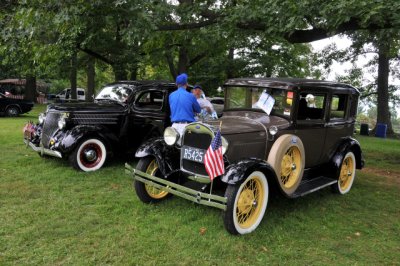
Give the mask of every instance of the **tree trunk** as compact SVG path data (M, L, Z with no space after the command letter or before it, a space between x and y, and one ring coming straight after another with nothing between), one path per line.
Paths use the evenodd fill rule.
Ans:
M137 80L138 70L138 68L136 64L135 65L135 66L131 68L130 76L130 80Z
M75 51L72 56L71 58L70 77L71 95L71 99L77 100L77 51Z
M95 88L95 61L94 57L89 56L87 66L87 90L86 94L85 99L87 102L92 102L94 98Z
M35 102L37 102L36 95L36 77L32 76L27 76L26 79L25 90L24 99Z
M189 61L189 59L186 47L185 46L182 46L180 47L179 48L178 68L178 74L187 73Z
M112 66L113 68L115 79L115 81L127 80L128 73L127 72L123 66L123 64L117 62Z
M173 80L175 80L177 76L177 71L176 71L173 58L172 53L171 51L166 51L165 54L168 65L170 71L171 77L172 75Z
M379 50L378 57L378 67L377 90L377 123L387 124L387 134L394 134L393 130L390 117L389 106L389 93L388 89L389 69L389 48L390 50L389 44L385 42L381 42L378 46ZM376 132L376 126L374 130Z
M226 67L226 74L228 79L233 78L235 77L234 70L234 48L230 48L229 51L228 55L228 59L227 61L228 63Z

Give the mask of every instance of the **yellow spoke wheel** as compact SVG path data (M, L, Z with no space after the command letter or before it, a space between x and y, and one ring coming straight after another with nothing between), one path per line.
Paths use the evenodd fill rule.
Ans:
M268 182L264 174L258 171L255 171L247 177L245 181L240 185L228 185L225 195L228 200L227 205L227 209L224 214L224 223L227 230L233 234L244 234L249 233L257 228L263 218L267 204L269 192Z
M348 152L343 158L338 178L338 183L333 185L335 186L331 187L333 188L334 192L341 194L345 194L349 192L351 188L355 178L356 161L353 152Z
M136 180L134 182L134 187L137 195L140 200L145 203L153 203L158 202L165 199L172 195L166 191L144 183ZM157 162L154 157L146 157L140 159L135 169L137 169L150 175L158 177L162 177L162 174L160 170Z
M160 199L165 197L168 193L167 191L162 190L150 185L146 184L145 183L145 188L150 197L154 198L155 199ZM155 176L159 176L156 174L159 172L159 168L157 163L155 159L153 159L147 168L146 171L147 174Z
M281 166L281 171L280 175L281 181L284 187L288 189L292 188L296 183L300 177L301 163L301 154L299 150L296 146L291 146L286 152L282 159Z

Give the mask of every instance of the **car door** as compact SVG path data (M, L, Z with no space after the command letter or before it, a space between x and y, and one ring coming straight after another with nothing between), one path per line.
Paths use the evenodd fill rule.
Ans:
M136 146L146 139L157 136L161 136L165 127L167 126L169 121L168 112L169 108L168 103L168 88L162 87L147 87L147 88L138 90L134 96L133 102L130 107L129 122L129 135L133 137L129 138L132 140L131 145Z
M355 117L350 115L350 109L351 97L357 97L351 95L348 93L342 91L340 92L333 92L330 96L329 103L330 101L329 107L328 120L327 118L326 129L327 129L323 160L328 161L336 150L342 138L353 134Z
M328 92L320 89L302 89L297 95L297 105L296 120L295 133L303 142L305 153L305 167L307 168L315 166L320 163L325 143L326 130L325 125L327 100L328 96Z

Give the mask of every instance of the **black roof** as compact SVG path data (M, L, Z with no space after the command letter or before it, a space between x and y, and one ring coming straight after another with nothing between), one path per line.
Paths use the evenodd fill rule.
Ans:
M122 81L118 81L107 84L105 85L107 86L120 84L129 85L139 86L154 85L163 85L172 86L176 84L172 82L164 80L120 80Z
M291 89L296 87L309 86L316 86L331 87L355 90L357 92L359 91L352 86L347 84L331 81L327 81L311 79L299 78L237 78L233 79L230 79L226 81L224 85L229 86L235 85L238 86L246 86L269 87L275 87Z

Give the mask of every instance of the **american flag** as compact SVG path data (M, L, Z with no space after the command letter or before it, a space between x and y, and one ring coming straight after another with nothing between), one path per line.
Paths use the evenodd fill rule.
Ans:
M204 159L205 167L211 181L216 177L220 175L224 174L225 170L224 168L224 164L222 152L222 142L220 129L219 129L211 143L211 144L206 153Z

